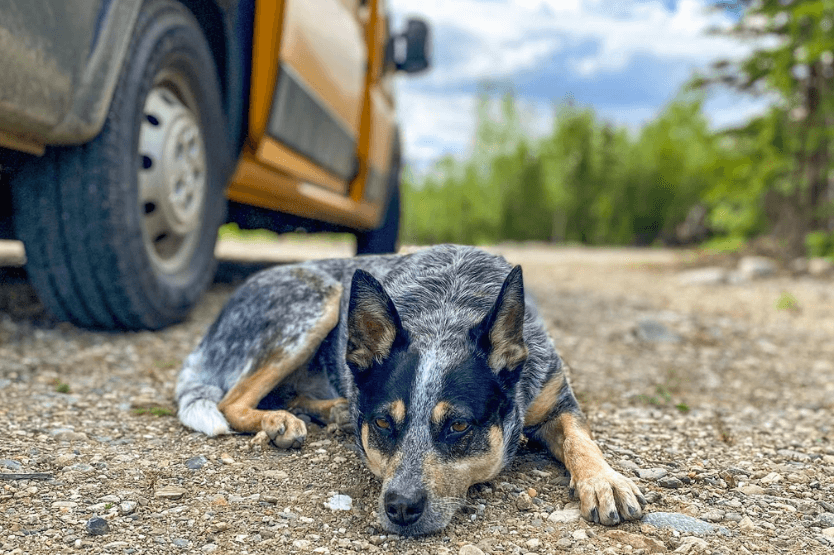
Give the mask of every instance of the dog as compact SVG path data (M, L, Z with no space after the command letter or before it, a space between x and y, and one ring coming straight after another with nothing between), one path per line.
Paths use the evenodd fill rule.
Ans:
M545 445L570 473L570 487L586 520L608 525L641 518L645 500L636 484L610 467L593 439L553 345L531 299L525 295L521 268L476 248L444 245L406 255L383 255L319 261L270 268L253 275L232 296L195 351L186 358L176 386L179 419L186 426L210 436L236 432L265 432L278 448L301 447L307 434L305 422L293 413L354 428L358 450L370 471L382 480L378 512L381 526L390 532L408 536L428 534L445 528L464 501L470 486L493 479L514 457L522 434Z

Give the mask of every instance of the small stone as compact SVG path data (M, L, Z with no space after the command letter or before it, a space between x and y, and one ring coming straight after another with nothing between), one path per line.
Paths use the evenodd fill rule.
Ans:
M467 544L462 546L459 552L459 555L485 555L483 550L472 544Z
M65 509L71 509L75 508L78 504L76 502L68 501L54 501L51 506L54 508Z
M569 549L573 546L573 541L569 538L561 538L555 542L556 547L562 549Z
M659 480L664 477L668 474L668 470L661 468L653 468L651 469L639 469L635 470L635 474L641 479L654 481Z
M813 258L808 261L808 273L813 276L818 277L826 276L834 272L834 262L827 258Z
M634 550L641 549L648 553L665 553L667 550L663 544L651 538L642 535L631 533L621 530L612 530L605 534L606 537L623 544L630 545Z
M781 475L777 473L771 473L766 476L759 481L766 485L771 485L779 482L783 479Z
M306 550L310 549L311 545L312 545L310 541L301 539L299 540L295 540L292 542L292 546L298 549L305 550Z
M823 535L830 538L834 538L834 527L828 527L830 528L823 529L822 532Z
M170 499L174 500L182 498L186 491L185 489L174 486L165 486L155 491L154 496L156 498Z
M201 551L205 553L210 553L216 551L219 547L219 546L213 543L208 543L201 548Z
M548 516L547 521L553 523L569 523L578 521L581 517L579 509L566 509L555 511Z
M739 522L738 526L740 530L748 531L752 530L756 527L753 522L749 516L744 516Z
M265 431L261 430L251 439L250 444L254 446L259 446L263 449L268 447L271 443L269 436Z
M646 342L669 343L676 343L681 341L681 337L672 331L663 324L655 320L649 319L644 319L637 323L636 334L639 339Z
M353 501L350 496L342 494L333 494L330 498L324 505L325 507L334 511L351 511Z
M108 522L104 519L100 517L94 516L87 521L85 527L87 531L90 535L96 536L103 535L109 533L110 529Z
M541 543L539 539L535 538L533 538L527 541L526 541L524 545L529 549L535 550L539 547Z
M834 527L834 513L827 512L821 513L818 517L818 525L822 528Z
M658 485L665 488L675 489L679 488L683 486L683 482L679 479L673 476L665 476L657 481Z
M777 270L777 266L776 262L769 258L758 256L748 256L741 259L738 266L738 271L745 277L749 279L754 279L766 277L775 274Z
M527 494L532 498L536 498L538 494L537 490L534 488L531 487L527 489Z
M577 529L579 530L575 530L572 534L572 538L576 541L581 541L589 539L589 537L585 529Z
M723 520L725 515L724 511L718 510L711 510L701 515L701 519L711 522L719 522Z
M184 463L188 469L194 470L198 470L202 468L206 465L208 461L206 457L201 455L190 458Z
M718 532L724 535L729 535L729 530L680 513L655 512L644 515L642 522L653 525L658 528L670 528L679 532L702 535Z
M707 551L709 546L707 542L700 538L690 536L682 539L680 545L674 552L687 555L692 554L703 553Z
M727 281L727 272L724 268L716 267L707 267L698 269L690 270L680 273L678 277L679 282L684 285L691 285L695 286L704 285L715 285L723 283Z
M519 511L528 511L532 509L534 505L532 500L530 496L525 492L521 492L518 496L515 503L516 507Z
M222 463L227 465L231 465L235 463L234 459L227 453L222 453L219 458L219 459Z
M180 538L175 538L171 541L175 546L183 548L188 546L190 542L186 539Z
M123 515L127 515L132 514L135 510L137 506L137 502L133 501L123 501L119 506L119 512Z
M51 430L50 434L58 441L87 441L88 437L85 433L81 432L75 432L74 430L67 428L60 428L60 429Z
M755 485L750 484L736 488L736 490L746 495L764 495L765 491L762 487Z
M116 495L110 494L111 495L106 495L100 498L99 501L104 503L117 504L121 502L121 498L120 497Z
M15 471L19 471L21 468L21 464L16 461L8 459L0 459L0 466L9 470Z

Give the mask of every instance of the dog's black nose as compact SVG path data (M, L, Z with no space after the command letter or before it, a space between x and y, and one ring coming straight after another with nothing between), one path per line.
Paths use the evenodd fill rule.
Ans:
M407 526L416 522L421 516L425 508L427 497L425 492L421 491L413 495L407 496L394 492L387 492L384 499L386 513L389 519L394 523L401 526Z

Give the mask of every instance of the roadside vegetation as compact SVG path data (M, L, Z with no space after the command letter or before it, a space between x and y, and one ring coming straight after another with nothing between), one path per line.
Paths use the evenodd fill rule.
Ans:
M732 35L769 44L740 63L719 62L693 79L659 115L636 133L601 120L592 109L566 104L558 108L550 134L537 139L525 130L518 105L511 94L499 99L484 93L478 105L478 123L473 151L467 160L444 158L420 176L406 170L403 188L403 241L411 243L457 242L479 244L505 240L518 241L578 242L583 244L646 245L656 243L704 243L718 250L737 250L757 238L766 237L774 253L785 258L805 255L834 257L834 165L831 157L834 128L834 6L829 2L764 0L747 7ZM701 105L712 87L729 87L753 94L765 94L776 100L767 112L739 128L711 131Z

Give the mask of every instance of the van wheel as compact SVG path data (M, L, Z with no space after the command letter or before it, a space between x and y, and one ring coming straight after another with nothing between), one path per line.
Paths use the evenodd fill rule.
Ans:
M400 190L401 168L401 157L399 145L399 140L394 146L392 163L389 178L389 185L390 195L383 222L379 228L369 231L356 234L357 240L357 255L370 254L385 254L394 253L398 250L401 207Z
M183 319L211 282L216 265L214 257L217 229L225 217L224 185L232 163L213 56L196 20L181 4L171 0L152 0L143 6L101 135L83 146L50 148L42 158L31 158L12 178L16 233L26 247L28 276L47 308L60 319L87 327L115 329L157 329Z

